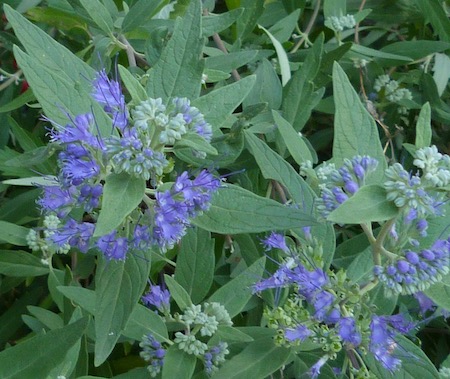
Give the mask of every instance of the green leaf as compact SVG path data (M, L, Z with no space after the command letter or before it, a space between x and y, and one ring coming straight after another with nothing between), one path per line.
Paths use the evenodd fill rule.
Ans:
M282 107L284 118L293 126L296 131L300 131L304 126L310 116L312 109L310 106L305 109L305 104L309 99L314 91L314 87L312 83L319 70L323 53L323 45L324 37L322 33L316 40L309 52L300 70L295 73L291 80L285 88Z
M138 103L147 99L148 98L147 94L145 90L139 82L130 72L130 71L121 65L118 65L119 74L121 78L132 98L134 102Z
M213 139L212 146L218 152L215 155L203 157L198 157L194 152L192 148L178 148L174 150L175 155L182 160L197 167L210 167L223 168L233 164L242 152L244 145L244 141L242 133L229 133L216 138L218 139Z
M167 342L168 336L167 328L162 318L158 314L142 305L138 304L131 315L129 320L122 334L129 338L140 341L143 335L150 333L160 342Z
M405 337L398 335L396 339L399 345L394 352L394 357L397 353L400 358L403 356L401 368L395 372L395 379L415 379L420 378L435 379L439 379L440 376L436 368L419 346L416 345ZM384 368L380 363L375 360L372 354L367 354L364 359L367 364L370 371L377 379L392 379L392 373Z
M386 198L386 191L382 186L376 185L368 185L361 188L352 196L331 213L327 218L328 220L336 223L349 224L354 224L365 223L375 221L381 221L388 220L394 217L398 214L399 210L392 201L388 201Z
M177 264L175 272L175 279L188 293L194 304L199 304L208 293L213 281L215 264L214 245L214 241L211 237L210 233L200 228L189 228L187 234L182 238L181 245L177 258Z
M259 25L257 26L264 31L269 37L276 51L282 79L282 84L284 87L291 78L291 75L289 61L286 52L280 42L266 29L263 26ZM297 17L298 19L298 14Z
M27 307L31 304L37 304L42 299L43 289L42 287L38 287L26 292L5 310L0 317L0 350L4 349L4 346L15 334L23 325L23 322L21 316L26 313Z
M397 61L401 64L405 64L407 62L411 62L414 60L407 56L402 56L402 55L384 52L377 49L374 49L357 44L352 44L351 51L370 57L377 58L385 60ZM391 65L394 62L390 62Z
M45 378L46 378L53 368L62 362L70 348L78 342L87 326L88 320L86 317L63 328L52 330L44 334L40 334L0 353L0 377L3 379Z
M46 116L55 122L65 126L68 120L61 108L73 116L93 111L100 131L106 133L103 135L109 135L111 126L110 120L99 104L94 101L90 95L90 86L85 82L93 77L95 72L90 66L77 57L69 50L57 42L38 27L34 25L17 12L7 5L3 6L8 19L14 30L16 35L25 48L27 53L25 53L16 46L14 48L15 58L23 71L37 99L42 106Z
M4 105L0 106L0 113L10 112L11 111L19 108L27 103L35 100L36 99L31 89L28 89L28 90L16 97L11 101Z
M427 147L431 145L432 134L431 123L431 110L430 103L428 102L423 105L418 118L416 126L416 132L415 147L420 148Z
M285 120L278 112L272 110L272 115L280 133L292 157L299 165L304 162L308 160L313 162L313 158L308 147L304 141L302 136L297 133L290 123Z
M210 209L202 215L193 220L194 224L206 230L213 232L224 234L253 233L276 230L284 230L288 229L314 225L317 223L315 218L296 208L285 206L273 200L261 197L240 187L229 184L219 189L213 196Z
M173 277L168 275L164 275L165 282L172 297L182 311L189 307L192 303L191 299L188 293Z
M27 246L28 244L26 238L28 234L30 229L8 222L0 220L0 243L8 243L19 246Z
M10 185L23 186L51 186L56 184L56 178L54 177L47 177L37 176L35 177L29 177L17 179L10 179L2 181L1 183Z
M208 300L210 302L218 302L226 308L231 317L236 316L244 307L248 302L252 296L252 285L256 283L261 278L264 271L265 257L262 257L230 281L218 289Z
M442 283L437 283L424 291L424 292L434 303L443 308L450 311L450 286Z
M0 274L13 277L27 277L45 275L49 273L49 267L43 265L40 259L28 252L17 250L0 250ZM0 225L3 223L1 220Z
M115 174L113 173L106 177L103 191L102 206L95 228L94 237L106 235L118 227L129 214L139 205L143 198L145 190L145 180L141 178L137 178L126 173Z
M240 8L236 8L228 12L212 15L202 17L202 33L203 37L209 37L226 29L232 25L243 13L244 9Z
M276 180L285 187L290 197L303 211L312 215L314 214L314 203L316 196L311 188L293 168L290 164L285 161L282 157L272 150L260 139L251 133L246 131L245 136L246 142L258 165L261 170L262 175L267 179ZM323 243L325 265L330 264L335 248L335 236L332 224L328 223L313 224L311 232L315 236Z
M288 360L291 354L291 350L283 347L279 347L275 345L272 338L260 339L250 344L240 353L224 363L224 364L214 376L214 379L237 379L260 378L265 378L282 367Z
M254 73L257 79L252 89L244 101L244 106L247 107L254 104L263 103L267 103L269 108L274 109L279 109L282 101L282 87L278 76L272 64L267 59L263 59Z
M446 54L442 53L437 53L434 55L433 78L436 84L437 89L439 96L443 96L442 95L447 87L449 81L450 75L450 58Z
M368 155L379 160L377 171L373 175L374 180L379 181L382 179L386 166L386 162L375 122L372 117L362 104L357 93L352 86L345 73L338 63L335 63L333 69L333 87L336 112L335 116L334 129L333 159L337 166L342 165L344 158L351 158L356 155Z
M258 50L245 50L243 51L238 51L211 57L205 59L205 67L209 69L219 70L227 73L233 70L243 66L254 60L258 53Z
M218 153L216 149L204 138L198 134L194 133L188 133L182 136L184 137L180 140L176 141L174 148L176 149L180 147L184 148L185 147L189 147L196 151L200 151L210 155L217 155Z
M99 28L107 34L111 34L114 27L113 20L106 7L98 0L80 0L81 5L82 5Z
M53 26L59 30L65 31L69 31L74 28L84 29L85 30L87 26L87 18L73 12L69 12L54 8L50 7L35 7L28 10L26 14L27 14L27 18L38 23L42 23Z
M237 39L244 40L252 31L255 27L258 19L264 11L264 2L260 1L248 0L240 0L240 6L245 10L241 17L237 21Z
M155 98L161 97L164 99L171 97L186 97L190 99L194 99L198 97L200 93L202 75L203 71L203 62L200 58L202 54L203 42L201 35L201 5L200 0L192 0L184 17L177 19L173 34L163 51L158 61L154 67L150 69L149 74L146 91L149 96Z
M74 286L58 286L57 290L61 293L67 298L74 302L82 308L93 315L94 315L95 311L95 307L96 295L95 291L86 289L86 288Z
M153 1L143 0L139 0L131 7L129 11L126 15L122 23L122 31L125 33L138 28L156 15L162 7L168 3L168 0L161 0Z
M43 324L51 330L61 328L65 325L61 317L55 313L43 308L29 305L27 308L31 315L35 317Z
M217 130L225 121L230 114L240 105L252 88L257 78L253 75L252 75L232 84L215 90L193 101L192 105L198 108L208 122L212 125L214 130Z
M230 343L237 342L252 342L254 339L247 334L234 327L223 325L219 325L217 330L214 335L209 342L210 345L214 345L215 341L225 341Z
M95 346L95 358L94 363L97 367L105 361L113 349L122 331L125 327L141 296L146 284L150 269L150 252L141 251L128 255L125 261L107 261L104 257L99 258L100 262L96 274L95 326L96 339Z
M191 379L194 372L197 359L196 359L195 355L189 354L179 349L178 345L172 345L167 351L164 357L164 365L162 371L162 379Z
M423 40L417 40L413 41L402 41L393 43L385 46L380 49L383 52L391 53L409 57L415 60L422 58L437 52L441 52L450 49L450 43L441 41Z
M426 21L432 24L434 30L439 36L441 40L446 42L450 42L450 22L444 10L442 5L439 0L415 0L416 5L418 6L420 10L422 15L424 15Z
M137 340L141 340L142 336L147 333L152 333L157 340L161 342L166 341L168 337L167 329L161 317L151 310L140 304L137 304L133 311L125 328L122 334L127 337ZM91 314L95 314L95 304L96 296L94 291L85 288L72 286L59 286L58 291L62 293L66 297Z

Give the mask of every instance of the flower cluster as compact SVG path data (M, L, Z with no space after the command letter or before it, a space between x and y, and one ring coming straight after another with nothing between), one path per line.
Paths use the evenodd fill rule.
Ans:
M347 14L348 15L338 17L336 16L327 17L326 21L329 25L334 31L339 32L343 31L345 29L350 29L356 26L356 21L353 15Z
M173 163L166 155L177 141L190 133L202 138L207 145L212 138L212 129L198 109L192 106L187 98L174 98L166 105L159 99L147 99L129 111L119 83L108 78L103 69L92 82L92 97L111 118L111 134L107 136L100 135L92 112L69 118L70 122L64 126L56 124L50 132L50 139L60 151L58 155L58 174L54 185L43 187L43 194L37 202L46 216L55 216L58 220L57 226L45 227L44 239L34 229L28 237L31 248L51 252L67 252L71 246L85 253L91 248L97 248L108 260L124 260L130 248L139 249L155 246L164 251L174 246L186 232L192 218L208 209L212 194L220 187L220 181L205 169L191 181L187 171L182 172L176 179L171 189L162 182L163 176L173 171ZM94 238L95 221L101 211L105 182L109 181L107 175L124 173L145 181L150 185L142 199L143 205L139 205L128 222L105 235ZM84 215L82 223L79 210Z
M398 102L404 99L412 100L412 96L411 92L407 89L401 88L399 83L395 80L391 80L388 75L381 75L375 80L374 85L374 90L380 93L383 89L385 98L391 102Z
M317 170L317 179L321 182L320 186L321 194L317 202L317 208L321 214L325 217L358 191L360 187L365 184L368 176L377 168L378 162L376 159L366 156L356 156L351 159L345 159L343 166L338 169L333 165L325 165Z
M209 348L204 355L204 360L205 370L208 375L211 375L218 370L218 368L225 360L225 355L229 354L228 345L226 342L219 342L218 344Z
M187 172L182 173L177 179L175 183L171 189L156 194L155 215L155 222L153 232L154 241L161 249L165 250L172 247L186 233L186 228L190 223L190 219L196 216L209 208L211 196L220 186L220 181L204 170L193 180L190 180Z
M419 218L440 215L442 206L444 204L446 188L450 182L450 156L440 154L435 146L420 148L415 152L413 164L420 170L414 174L410 173L399 163L394 164L386 170L386 176L388 179L384 184L387 194L387 199L393 201L397 207L401 208Z
M164 363L164 359L166 352L161 343L155 339L151 333L144 335L142 340L139 345L141 348L140 356L147 362L150 364L147 367L151 377L156 377L161 371L162 367Z
M417 292L426 290L433 284L438 282L449 272L450 238L447 240L437 240L431 248L422 250L418 253L410 250L405 253L404 257L398 258L396 262L389 263L386 267L378 266L374 266L374 274L384 285L388 296L400 294L413 294Z
M216 371L221 363L225 362L225 356L229 353L227 343L221 341L215 345L208 346L206 339L213 336L220 325L229 326L233 324L229 315L225 308L220 303L214 302L206 302L201 305L191 305L186 308L182 314L176 314L174 319L170 314L170 292L158 285L150 285L150 289L142 298L143 303L151 307L156 307L168 320L175 321L182 324L184 332L179 331L175 332L175 337L173 341L179 349L202 360L204 363L206 373L210 375ZM150 334L143 336L143 341L139 344L142 349L140 355L151 364L147 367L153 378L160 372L165 354L165 350L160 343Z
M150 285L149 291L142 297L142 302L147 306L152 307L156 307L160 312L164 313L169 312L170 308L170 292L166 289L161 286L157 285Z
M253 287L254 293L268 289L289 288L291 292L285 303L273 309L265 309L265 315L270 325L279 331L277 342L282 345L300 345L308 340L321 347L325 354L309 371L311 377L316 378L324 364L329 360L334 360L343 349L352 351L362 355L370 353L391 373L401 367L401 361L395 354L397 343L397 334L407 334L414 326L401 315L383 316L374 315L372 309L364 304L364 300L359 287L347 279L344 272L325 271L319 268L311 268L310 258L289 248L280 234L272 233L263 243L267 249L278 249L288 256L273 275L256 283ZM359 366L351 370L361 370Z
M395 351L398 345L395 337L399 334L406 334L414 327L414 323L408 322L401 314L390 316L381 316L373 315L370 324L370 336L369 351L374 355L375 359L383 365L383 367L392 373L398 370L401 366L401 361L399 357L395 356Z

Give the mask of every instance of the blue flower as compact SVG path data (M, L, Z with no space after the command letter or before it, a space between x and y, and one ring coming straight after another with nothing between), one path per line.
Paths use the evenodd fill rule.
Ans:
M342 340L351 344L356 347L360 345L362 341L361 333L357 329L355 319L352 317L344 317L339 320L337 325L338 329L338 333Z
M329 358L326 354L325 356L321 357L310 369L308 372L309 376L310 374L311 379L315 379L319 376L321 368L323 367Z
M128 242L127 238L123 237L117 237L117 231L114 231L104 236L100 237L96 244L99 250L109 259L120 260L124 260L126 256L128 249Z
M52 241L52 242L61 247L68 244L72 247L77 247L81 252L86 253L90 246L89 242L93 234L95 228L94 224L85 222L79 223L74 220L70 218L66 222L63 226L55 230L55 232L49 237Z
M50 131L50 141L62 144L77 143L83 143L94 148L100 148L100 141L98 137L93 134L94 116L90 113L75 116L75 118L70 125L63 126L59 125L50 120L48 120L54 124L54 128Z
M73 186L66 188L62 188L59 186L43 186L43 196L37 200L37 203L42 209L45 213L56 213L59 218L63 218L67 216L70 212L78 197L78 193L77 188Z
M286 252L290 251L286 244L284 236L278 233L274 232L272 232L269 236L262 240L262 242L266 250L270 250L275 248Z
M401 365L401 360L393 354L398 344L395 340L398 331L403 334L408 332L414 325L406 321L402 315L384 316L378 316L374 315L369 326L370 328L370 337L369 350L382 365L385 368L392 373L398 370Z
M141 297L143 303L147 306L154 306L162 312L169 310L170 298L170 292L166 289L165 289L158 285L150 285L149 290L145 295Z
M121 130L122 130L128 125L128 111L126 106L125 99L122 93L120 85L117 81L109 79L104 69L98 72L93 82L93 89L92 96L99 104L104 105L104 110L112 116L114 126Z
M155 214L155 222L153 230L153 238L156 244L160 246L163 251L173 247L181 238L185 234L187 226L190 224L190 219L196 216L209 208L212 194L220 187L220 181L204 169L194 180L190 180L187 172L183 172L177 179L171 189L163 192L157 192L156 197L156 203L154 208Z
M142 341L139 345L142 349L140 355L145 361L149 363L147 367L151 377L156 377L161 371L164 361L166 350L162 346L160 342L155 339L151 333L147 333L149 334L144 335Z
M295 328L289 328L285 329L284 334L287 341L292 342L296 341L298 340L302 342L306 340L312 333L306 326L302 324L298 324Z

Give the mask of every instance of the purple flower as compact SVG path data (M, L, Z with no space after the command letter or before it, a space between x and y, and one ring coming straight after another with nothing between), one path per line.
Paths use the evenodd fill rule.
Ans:
M293 283L294 273L290 268L288 268L286 264L283 264L272 276L266 279L260 281L253 285L253 293L260 292L266 289L275 288L281 288Z
M285 329L285 338L290 342L292 342L298 340L301 342L305 341L312 333L306 326L302 324L298 324L294 329L289 328Z
M78 186L91 179L95 179L100 173L100 167L89 152L85 149L86 155L84 156L77 156L64 152L64 151L59 154L59 164L61 169L60 173L61 181L65 186L69 186L73 185Z
M342 340L351 344L356 347L360 345L362 340L361 334L359 332L356 328L356 323L354 317L345 317L340 319L337 326L339 335L342 339Z
M312 301L315 310L314 317L319 321L324 321L333 304L335 300L335 296L327 291L323 290L318 292L317 292Z
M94 116L90 113L89 113L76 116L74 120L71 120L73 124L68 124L64 127L54 123L50 120L48 120L54 124L54 128L50 131L50 141L63 144L70 143L83 143L98 149L100 146L98 137L92 133L94 121Z
M105 255L107 259L124 260L126 256L128 249L128 242L127 238L123 237L116 238L117 231L114 231L109 234L100 237L96 244L99 250Z
M164 364L164 359L166 351L162 346L160 342L155 339L151 333L149 333L145 335L144 334L142 342L138 345L142 348L140 355L145 361L149 363L147 367L151 377L156 377L160 373L161 369Z
M68 243L72 247L77 247L81 252L86 253L89 248L89 242L93 234L95 228L94 224L85 222L79 223L72 219L68 219L66 223L62 227L57 229L49 238L56 244L61 247Z
M308 372L311 378L311 379L315 379L319 376L321 368L323 367L329 358L329 357L325 355L326 356L321 357L310 369L309 372Z
M414 295L417 300L419 304L421 314L424 315L428 310L432 310L437 305L431 299L422 292L418 292L414 294Z
M211 141L212 137L212 128L210 124L206 122L203 116L197 108L190 105L190 101L186 98L176 98L172 100L172 105L174 106L174 110L171 112L171 116L174 117L179 113L181 113L184 121L187 125L188 129L192 130L204 138L208 141Z
M273 232L268 237L262 240L262 242L266 250L270 250L274 248L282 250L286 252L290 251L286 244L284 236L280 234Z
M154 306L162 312L169 309L170 293L167 289L163 289L160 285L150 285L149 290L141 299L146 306Z
M163 192L157 192L156 196L155 213L155 224L153 230L153 237L155 242L164 250L171 248L178 242L185 233L187 227L190 223L190 219L209 208L212 194L220 187L220 181L204 169L194 180L190 180L187 172L184 172L178 177L171 190Z
M397 346L395 339L395 325L404 331L406 327L397 315L395 317L391 316L373 316L370 326L370 332L371 330L369 349L377 360L389 371L392 373L400 368L401 364L401 360L394 356L394 352ZM390 325L394 326L394 330L391 326Z
M77 200L79 205L84 205L84 209L86 212L90 212L94 209L98 207L100 198L103 192L103 185L99 184L94 185L86 184L80 188L80 194Z
M42 209L45 213L55 212L59 218L63 218L67 216L70 212L78 197L78 191L74 186L64 189L59 186L44 186L43 189L44 192L42 197L36 201L37 203Z
M114 126L121 130L122 130L128 125L128 113L125 102L125 99L122 93L120 85L117 81L109 79L104 69L98 72L93 82L93 89L92 96L99 104L104 105L104 110L112 116Z

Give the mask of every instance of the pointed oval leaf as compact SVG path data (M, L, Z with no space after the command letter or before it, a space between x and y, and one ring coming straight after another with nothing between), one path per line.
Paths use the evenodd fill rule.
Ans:
M356 224L374 221L382 221L390 219L394 217L398 214L399 210L392 201L388 201L386 198L386 192L384 188L378 185L369 185L363 187L331 213L327 218L328 220L336 223L351 224Z
M0 353L0 377L3 379L45 378L46 378L53 368L62 362L70 348L78 342L87 326L88 322L88 318L83 318L62 328L49 331L45 334L40 334Z
M111 174L106 177L103 193L102 206L97 222L94 234L95 238L109 233L115 229L123 222L124 218L134 210L141 203L145 190L145 180L140 178L133 177L126 173Z

